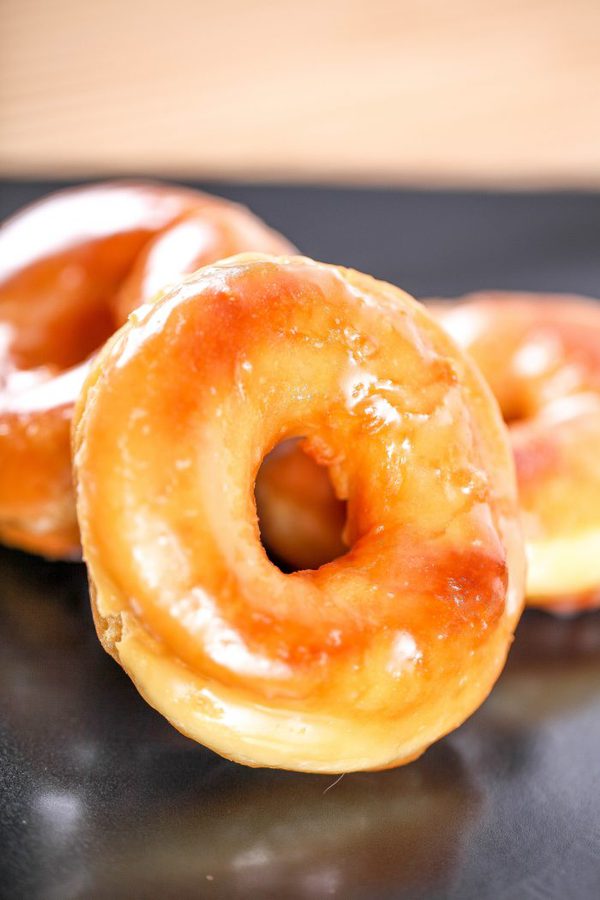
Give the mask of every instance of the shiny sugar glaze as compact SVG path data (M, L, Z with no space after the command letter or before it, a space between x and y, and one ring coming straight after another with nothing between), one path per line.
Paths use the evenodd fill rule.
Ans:
M47 197L6 221L0 229L0 488L0 540L48 556L68 556L80 553L72 487L69 436L73 406L89 367L85 361L122 322L130 311L170 281L208 262L242 250L290 251L290 244L242 207L193 191L170 185L116 182L65 190Z
M493 292L466 296L455 305L436 304L436 310L446 330L476 361L499 401L509 426L515 458L529 561L527 591L530 603L559 612L571 612L600 605L600 304L578 297Z
M461 722L483 701L502 667L522 605L523 558L511 456L497 406L477 372L421 307L400 291L360 274L302 259L244 255L204 269L135 313L94 362L77 409L74 436L79 515L99 637L132 677L142 694L180 730L227 756L249 764L328 772L384 767L408 761ZM260 541L253 486L263 458L274 447L299 435L329 473L339 496L347 499L346 554L320 568L283 574L267 557Z

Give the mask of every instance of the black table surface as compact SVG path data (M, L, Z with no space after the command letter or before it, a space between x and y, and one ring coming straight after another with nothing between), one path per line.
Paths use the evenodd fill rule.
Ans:
M181 736L141 700L127 677L99 647L91 624L84 568L76 564L55 564L0 548L0 893L6 898L166 898L353 898L454 898L464 900L600 897L600 612L562 621L538 612L525 613L505 671L487 702L470 720L411 765L387 772L332 777L247 769L227 761ZM215 184L203 186L247 203L311 256L353 266L397 283L416 295L450 295L483 287L581 292L600 297L600 195L567 193L544 194L361 190ZM1 217L58 185L40 182L0 183Z

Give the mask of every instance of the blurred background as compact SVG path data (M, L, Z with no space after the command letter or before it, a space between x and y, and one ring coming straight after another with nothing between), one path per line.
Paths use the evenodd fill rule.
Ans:
M596 0L451 0L212 0L0 0L0 176L80 176L130 172L195 177L350 183L491 186L600 186L600 3Z

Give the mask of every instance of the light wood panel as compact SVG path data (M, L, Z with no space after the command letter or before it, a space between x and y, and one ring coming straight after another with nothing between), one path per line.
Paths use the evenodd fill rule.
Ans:
M0 172L18 174L144 171L220 176L404 182L600 184L600 2L595 0L508 0L492 3L475 0L321 0L226 0L210 3L187 0L0 0Z

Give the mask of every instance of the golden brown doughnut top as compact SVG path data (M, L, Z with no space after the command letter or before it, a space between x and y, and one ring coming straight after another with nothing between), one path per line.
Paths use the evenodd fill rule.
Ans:
M488 692L503 663L522 604L522 560L512 461L497 407L479 375L425 311L401 291L360 274L300 258L277 258L248 254L203 269L134 314L98 357L78 406L74 435L82 539L94 589L96 622L101 639L133 677L142 693L182 730L226 754L246 762L328 772L384 766L408 760L465 718ZM348 553L321 568L284 575L267 559L258 532L253 486L262 458L279 441L301 434L329 467L340 494L348 498Z

